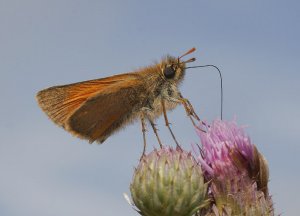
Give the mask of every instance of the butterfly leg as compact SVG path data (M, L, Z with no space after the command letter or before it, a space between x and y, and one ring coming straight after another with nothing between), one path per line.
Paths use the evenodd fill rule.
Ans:
M141 158L145 155L146 149L146 128L145 121L145 117L142 113L140 118L141 120L142 129L143 137L143 152Z
M197 114L196 114L192 105L188 99L182 97L182 95L180 95L179 102L183 105L185 109L187 114L192 117L193 117L197 120L200 121L200 119Z
M148 119L150 123L157 138L158 142L160 146L161 149L163 146L157 132L157 129L153 121L154 120L151 120L150 118Z
M171 131L170 123L169 123L166 111L165 102L163 98L161 101L162 108L163 110L164 120L165 118L165 123L169 130L175 142L177 147L181 148L172 130Z
M189 100L183 97L182 96L180 92L177 96L173 98L169 98L169 100L174 102L179 103L183 105L188 117L189 117L194 127L195 127L200 130L200 131L205 132L204 130L198 127L194 120L195 118L198 122L199 120L204 126L208 126L202 121L201 121L197 114L196 114L192 105L189 101Z
M193 117L198 121L199 121L205 126L207 125L202 121L200 119L196 113L195 112L192 105L191 104L188 99L182 97L182 98L179 99L181 104L183 105L185 109L187 114L191 121L194 127L195 127L201 131L203 132L207 132L201 128L197 125L196 124L193 118L191 117Z

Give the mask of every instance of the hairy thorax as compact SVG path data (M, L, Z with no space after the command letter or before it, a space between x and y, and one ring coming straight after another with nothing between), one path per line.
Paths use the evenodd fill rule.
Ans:
M157 82L152 88L151 92L148 93L151 94L150 100L148 100L145 106L142 110L147 117L153 120L157 118L163 114L163 112L162 101L163 101L165 105L166 111L174 109L178 104L178 99L180 98L180 94L175 84L171 82Z

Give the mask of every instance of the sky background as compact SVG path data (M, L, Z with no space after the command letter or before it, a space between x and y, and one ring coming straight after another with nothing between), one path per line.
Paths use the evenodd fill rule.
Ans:
M41 89L52 86L108 76L129 71L149 64L167 54L178 56L193 46L198 50L193 54L198 60L190 65L216 64L222 71L224 79L224 119L231 120L236 116L239 125L249 125L246 129L252 140L268 160L270 169L270 192L273 196L276 212L285 215L298 215L299 210L300 150L299 136L300 104L299 42L300 34L299 23L300 1L255 0L247 1L236 0L216 1L191 0L187 1L125 1L31 0L0 0L0 90L1 94L0 119L0 216L58 216L73 215L108 216L119 215L126 216L137 215L125 201L122 192L129 193L129 186L133 172L142 151L142 136L139 122L134 124L108 139L103 145L91 144L74 137L52 123L36 104L35 95ZM181 89L184 96L189 98L200 116L209 121L219 117L220 101L218 73L208 68L188 71ZM191 149L190 144L199 140L181 106L168 115L174 131L184 148ZM175 146L161 118L157 121L161 138L165 144ZM148 152L159 145L150 129L148 135Z

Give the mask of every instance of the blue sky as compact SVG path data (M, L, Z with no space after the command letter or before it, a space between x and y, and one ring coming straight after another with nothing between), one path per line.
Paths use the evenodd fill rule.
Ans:
M134 124L109 139L102 145L90 145L85 141L76 138L54 125L39 108L35 100L35 94L41 89L52 86L108 76L118 73L127 72L139 67L147 65L167 54L178 56L191 47L196 47L198 51L193 54L198 60L194 65L215 64L222 70L224 79L224 119L231 120L236 116L239 124L248 126L247 131L253 141L268 160L270 168L270 192L273 196L276 212L285 215L297 215L298 211L300 148L298 137L299 133L300 107L299 67L300 43L299 14L300 2L291 0L283 1L260 0L244 1L231 0L225 1L120 1L26 0L0 0L0 89L1 95L0 118L0 216L23 216L94 215L136 215L123 198L122 193L128 191L133 171L133 167L137 165L142 148L142 137L139 123ZM218 74L213 69L189 70L181 89L184 96L190 99L200 116L209 121L219 117L219 85ZM175 134L186 149L190 149L190 143L199 141L181 106L169 114ZM159 118L158 125L161 138L165 144L174 145L170 135ZM148 151L158 146L151 130L148 135Z

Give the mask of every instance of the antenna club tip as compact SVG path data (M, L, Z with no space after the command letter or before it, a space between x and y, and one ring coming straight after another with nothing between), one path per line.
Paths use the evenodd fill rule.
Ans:
M196 52L196 48L194 47L190 49L186 54L189 54L194 52L195 50Z
M195 51L196 49L194 46L193 48L189 50L178 58L179 59L180 59L185 56Z

